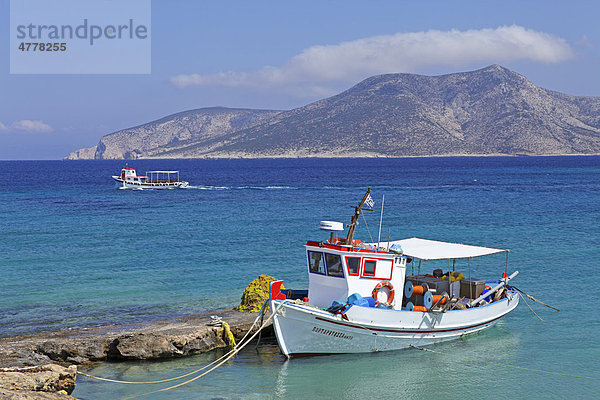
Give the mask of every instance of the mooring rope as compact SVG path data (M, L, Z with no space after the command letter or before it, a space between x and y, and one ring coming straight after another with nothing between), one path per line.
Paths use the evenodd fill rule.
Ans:
M593 377L563 373L530 368L513 365L484 360L472 357L467 356L463 356L464 358L475 361L481 363L501 366L511 368L530 371L555 375L587 379L599 379ZM448 353L437 350L434 350L427 348L411 345L409 346L418 350L424 351L441 354L448 355Z
M260 317L260 323L262 326L264 319L264 311L266 308L270 300L271 299L266 299L259 311L259 314L256 319L255 322L259 319L257 318ZM257 342L255 347L258 348L259 345L262 337L262 330L258 337Z
M165 388L129 397L124 398L123 400L128 400L148 395L166 391L174 389L183 386L192 382L206 375L217 368L222 365L237 354L240 351L256 337L259 333L268 323L279 310L287 301L283 301L272 313L263 324L258 331L253 334L246 342L238 344L238 346L231 351L229 356L221 361L213 367L207 371L193 378L181 383Z
M517 294L523 300L526 305L532 312L536 317L542 321L544 321L529 305L523 296L518 291Z
M128 381L105 378L99 377L89 374L83 372L77 371L77 374L85 376L94 379L113 383L128 384L155 384L168 382L178 380L195 374L202 371L218 362L232 353L235 348L234 348L222 356L210 363L194 371L175 377L160 380L148 381ZM257 317L250 328L239 342L241 343L245 340L250 333L255 327L258 321L264 313L265 304L267 304L269 300L266 300ZM264 326L259 329L259 333L264 327Z
M526 296L531 300L538 303L543 305L554 310L559 311L560 311L558 308L554 307L542 302L541 301L526 293L524 291L513 285L509 285L513 288L522 294Z

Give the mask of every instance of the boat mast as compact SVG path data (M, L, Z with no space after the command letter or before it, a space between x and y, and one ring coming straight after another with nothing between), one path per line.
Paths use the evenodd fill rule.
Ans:
M378 239L377 248L379 248L380 244L381 235L382 221L383 212L385 196L384 194L382 197L381 213L380 216L380 221Z
M369 187L366 193L361 201L358 206L351 206L356 210L351 220L347 237L345 243L347 245L351 245L352 243L354 232L360 215L364 204L369 196L370 192L370 188Z

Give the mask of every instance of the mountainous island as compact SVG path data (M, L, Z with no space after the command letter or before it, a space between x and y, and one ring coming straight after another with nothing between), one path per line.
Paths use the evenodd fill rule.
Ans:
M71 152L65 159L214 158L368 157L394 157L411 156L600 154L600 97L572 96L538 87L519 74L497 65L474 71L437 76L426 76L411 74L389 74L374 76L337 95L289 111L242 109L215 107L186 111L135 127L122 130L103 136L96 146Z

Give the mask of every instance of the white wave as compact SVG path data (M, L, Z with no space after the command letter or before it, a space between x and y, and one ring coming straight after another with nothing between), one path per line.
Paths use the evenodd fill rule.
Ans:
M227 186L198 185L199 186L190 185L182 189L212 190L293 190L298 189L297 187L287 186L279 186L275 185L271 186L237 186L233 187Z
M225 186L218 186L202 185L198 186L190 185L186 187L183 189L188 189L207 190L227 190L231 189L231 187Z
M253 186L255 187L250 187L251 189L266 190L278 190L293 189L297 189L297 188L289 186L266 186L262 187L258 186Z

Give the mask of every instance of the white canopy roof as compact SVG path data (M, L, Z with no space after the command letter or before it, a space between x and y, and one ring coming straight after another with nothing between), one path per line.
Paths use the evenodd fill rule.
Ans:
M508 252L508 249L500 249L446 242L424 239L414 237L390 242L390 246L396 244L400 245L404 254L410 257L426 260L452 259L476 257L503 252ZM387 246L387 241L383 243Z

